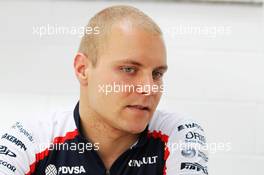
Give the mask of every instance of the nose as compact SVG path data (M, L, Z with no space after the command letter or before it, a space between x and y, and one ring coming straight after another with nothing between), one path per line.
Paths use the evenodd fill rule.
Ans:
M143 75L140 77L136 86L137 88L137 93L139 93L145 95L154 95L156 92L153 91L153 88L158 85L156 85L153 79L152 74L150 75Z

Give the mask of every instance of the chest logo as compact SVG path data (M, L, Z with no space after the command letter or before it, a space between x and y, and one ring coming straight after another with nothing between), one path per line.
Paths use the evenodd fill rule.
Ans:
M57 168L55 165L51 164L47 166L45 170L45 174L48 175L66 175L71 174L69 175L74 174L74 175L77 174L81 174L86 173L86 172L83 166L61 166Z
M129 167L142 167L140 166L145 165L156 164L157 162L157 160L158 156L153 156L151 157L143 157L140 159L136 160L134 159L129 161L128 163Z

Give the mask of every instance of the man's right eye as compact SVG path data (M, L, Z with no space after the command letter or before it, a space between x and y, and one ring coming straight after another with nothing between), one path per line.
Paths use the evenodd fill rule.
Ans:
M136 68L134 67L126 66L124 66L120 68L121 70L122 71L129 74L132 74L136 72Z

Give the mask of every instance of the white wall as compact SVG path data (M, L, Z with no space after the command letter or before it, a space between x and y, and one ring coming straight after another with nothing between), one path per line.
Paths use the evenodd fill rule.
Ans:
M264 80L263 25L263 12L261 7L251 6L172 3L138 3L132 3L154 18L161 26L164 32L167 45L169 69L165 82L167 89L158 108L190 114L199 120L206 129L209 143L230 143L232 149L228 151L219 151L211 153L209 171L211 175L236 175L260 174L261 166L264 162L264 141L263 137L264 109ZM70 35L56 35L40 37L33 33L33 27L42 25L77 26L84 26L92 15L99 10L116 2L95 3L80 1L13 1L0 2L0 104L1 128L7 126L10 121L30 115L36 115L43 112L74 106L78 98L78 83L74 75L72 65L74 55L78 47L80 37ZM198 27L202 29L217 27L225 27L225 31L217 34L191 33L181 34L172 30L187 27L187 26Z

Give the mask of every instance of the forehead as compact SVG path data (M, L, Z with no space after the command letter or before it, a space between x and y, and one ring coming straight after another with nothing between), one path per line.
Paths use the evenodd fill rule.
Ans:
M139 27L132 25L129 23L120 23L113 26L111 30L108 35L105 49L103 51L105 56L107 56L107 62L114 61L119 61L123 60L132 59L138 62L142 62L142 64L146 63L151 64L149 63L160 64L166 64L166 52L165 45L163 41L162 36L154 34Z

